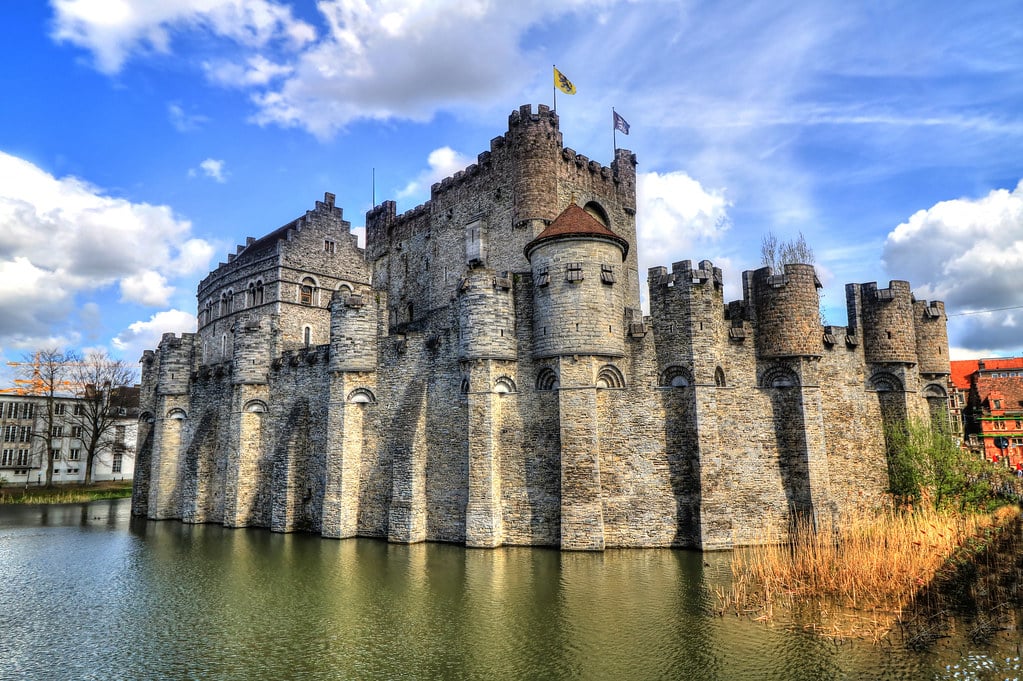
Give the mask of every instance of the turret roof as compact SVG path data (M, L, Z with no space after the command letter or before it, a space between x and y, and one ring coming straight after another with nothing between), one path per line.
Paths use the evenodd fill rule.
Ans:
M629 245L627 241L606 227L584 209L573 202L533 240L527 244L524 250L527 258L532 250L536 248L541 242L567 237L595 237L613 241L623 249L623 257L628 254Z

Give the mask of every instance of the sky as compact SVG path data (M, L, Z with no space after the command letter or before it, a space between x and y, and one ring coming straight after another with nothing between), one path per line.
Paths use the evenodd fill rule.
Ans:
M330 191L357 232L374 200L394 199L402 212L428 200L431 184L468 165L507 129L507 115L523 104L553 104L552 64L572 80L578 93L556 99L565 145L607 165L613 157L612 106L632 125L616 142L638 158L637 225L641 268L707 258L724 270L726 301L741 298L741 271L760 267L760 242L768 232L784 242L803 236L816 255L827 323L846 325L844 284L906 279L919 299L946 301L952 359L1023 355L1023 3L1012 2L673 2L653 0L319 0L54 0L3 3L0 18L0 361L19 360L38 347L104 349L132 364L166 332L194 331L197 282L249 236L259 237L301 215Z

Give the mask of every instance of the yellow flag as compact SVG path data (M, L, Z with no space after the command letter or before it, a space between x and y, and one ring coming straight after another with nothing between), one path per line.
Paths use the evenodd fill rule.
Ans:
M554 82L556 87L566 94L572 95L576 94L576 88L568 78L555 67L554 68Z

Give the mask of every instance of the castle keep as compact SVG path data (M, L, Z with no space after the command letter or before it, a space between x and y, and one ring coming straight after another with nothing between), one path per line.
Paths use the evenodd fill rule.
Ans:
M883 504L888 481L883 425L895 419L941 417L949 368L944 305L915 300L906 281L847 285L848 326L821 326L815 268L800 263L742 273L743 299L724 302L721 270L708 261L649 269L650 316L641 314L636 246L636 162L633 153L619 149L608 167L564 147L556 113L523 105L474 165L433 186L429 202L399 216L389 200L367 213L366 249L360 249L331 193L300 218L259 239L250 239L198 285L198 332L164 336L158 349L143 354L142 404L132 512L154 519L316 532L328 537L377 536L395 542L445 541L480 547L514 544L595 550L611 547L683 546L716 549L771 540L796 516L840 518L853 509Z

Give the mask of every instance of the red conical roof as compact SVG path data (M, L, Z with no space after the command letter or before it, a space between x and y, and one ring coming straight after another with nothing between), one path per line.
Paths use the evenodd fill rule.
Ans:
M547 241L567 237L594 237L613 241L623 249L623 259L628 254L629 245L627 241L613 232L602 224L588 212L573 202L532 241L526 245L524 252L528 260L530 252L540 244Z

